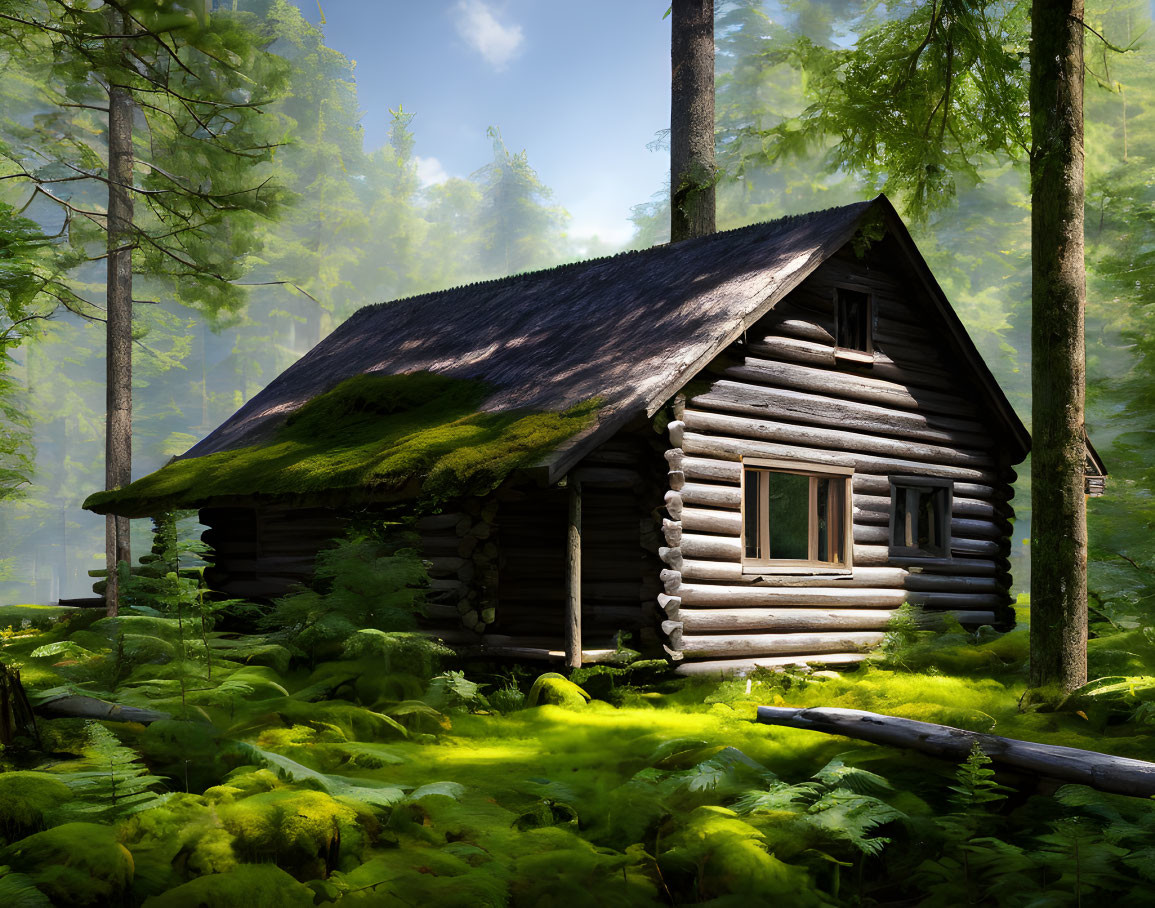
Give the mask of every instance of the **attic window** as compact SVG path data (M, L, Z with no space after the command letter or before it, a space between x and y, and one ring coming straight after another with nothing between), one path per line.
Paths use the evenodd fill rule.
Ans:
M743 567L748 572L767 570L826 569L849 570L851 565L850 526L850 491L852 469L788 461L748 460L743 463L742 523L743 529Z
M891 518L890 551L892 555L915 557L950 557L951 545L951 514L953 503L952 482L948 480L925 477L891 477Z
M872 299L870 293L850 288L840 287L835 289L835 327L837 354L852 359L864 359L869 362L873 360L872 326Z

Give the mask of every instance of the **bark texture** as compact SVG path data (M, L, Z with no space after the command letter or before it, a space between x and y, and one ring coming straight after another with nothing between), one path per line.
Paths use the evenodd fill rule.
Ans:
M131 483L132 409L132 286L133 200L131 192L133 176L133 102L128 89L113 85L109 91L109 191L107 232L106 419L106 489L115 489ZM107 610L109 615L117 614L119 591L117 566L120 561L131 563L128 518L109 515L106 519Z
M797 708L763 706L758 708L757 721L764 724L796 728L853 738L887 746L908 748L956 762L964 761L976 743L996 766L1070 783L1086 785L1106 792L1148 798L1155 794L1155 764L1148 762L1063 746L1043 744L964 730L953 727L852 709L832 708Z
M671 242L711 234L715 229L714 82L714 0L672 0L671 66Z
M1085 364L1084 331L1085 285L1084 256L1083 52L1083 0L1033 0L1030 98L1032 115L1032 389L1033 393L1031 683L1073 689L1086 682L1087 604L1086 575L1087 543L1084 486L1085 449L1084 430Z

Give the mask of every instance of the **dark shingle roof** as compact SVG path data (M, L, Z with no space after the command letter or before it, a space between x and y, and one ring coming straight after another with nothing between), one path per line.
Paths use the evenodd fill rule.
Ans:
M602 400L600 426L658 406L698 368L848 240L873 202L864 202L806 215L790 217L683 242L442 291L361 309L184 456L195 457L262 442L297 408L352 375L427 371L488 382L497 389L482 405L485 410L524 408L559 411L596 396Z
M1029 448L1029 437L942 292L890 202L880 195L875 200L755 225L678 243L437 292L361 309L175 463L117 492L94 494L85 505L98 513L147 514L163 507L203 507L207 502L256 495L281 495L294 476L284 462L295 452L285 420L305 405L353 377L427 373L468 380L485 391L476 420L510 411L562 414L564 424L578 426L573 413L597 411L572 431L553 426L559 438L539 462L552 482L567 472L584 454L640 414L652 415L705 365L859 232L875 237L882 226L897 242L910 276L929 305L925 316L950 348L1000 429L1011 464L1021 461ZM364 475L380 482L383 468L373 459L396 453L398 426L382 423L383 451L365 449ZM252 467L266 450L278 482L260 484L235 466L232 451ZM420 486L427 464L413 476L386 471L391 489ZM345 440L335 444L330 458L343 462ZM202 466L215 479L209 483L192 468ZM516 434L515 441L532 453L533 446Z

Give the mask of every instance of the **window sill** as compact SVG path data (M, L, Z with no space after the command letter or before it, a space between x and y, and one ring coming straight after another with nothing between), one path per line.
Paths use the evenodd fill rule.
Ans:
M835 348L835 359L865 365L873 365L874 361L874 355L873 353L842 348Z
M853 568L849 566L805 565L783 565L779 566L743 564L742 569L743 576L770 575L829 576L845 576L853 573Z

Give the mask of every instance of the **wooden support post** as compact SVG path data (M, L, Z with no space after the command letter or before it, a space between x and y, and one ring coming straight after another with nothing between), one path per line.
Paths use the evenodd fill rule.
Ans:
M566 556L566 617L565 648L566 666L570 668L580 667L582 662L581 604L582 600L581 573L581 485L571 476L569 482L567 539Z

